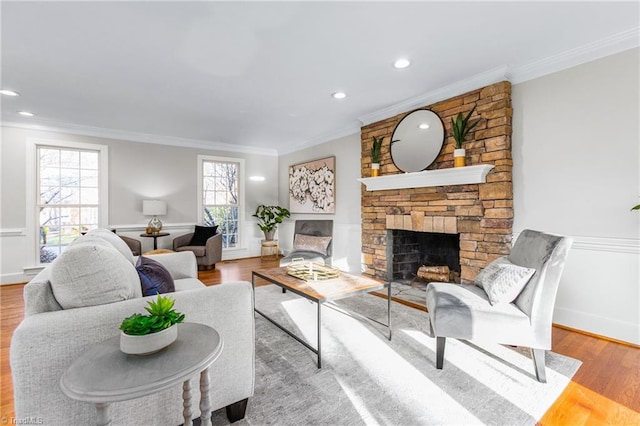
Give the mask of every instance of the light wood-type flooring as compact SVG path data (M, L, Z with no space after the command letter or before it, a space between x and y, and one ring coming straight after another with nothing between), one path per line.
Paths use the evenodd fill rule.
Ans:
M558 327L553 328L553 351L581 360L583 364L563 393L538 423L545 425L640 425L640 348L625 345ZM0 286L0 422L11 424L11 420L14 416L12 383L9 365L9 349L12 333L23 317L23 284ZM251 280L251 270L267 267L277 266L277 260L271 259L249 258L218 263L215 270L199 272L199 278L207 285L214 285L224 282L236 280Z

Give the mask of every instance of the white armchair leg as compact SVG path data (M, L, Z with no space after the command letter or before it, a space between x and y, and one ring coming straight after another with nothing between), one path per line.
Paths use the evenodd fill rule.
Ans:
M446 337L437 337L436 340L436 368L438 369L442 369L443 367L444 350L445 350Z
M542 383L546 383L545 361L545 357L546 351L543 349L539 349L531 348L531 352L534 364L536 376L537 380Z

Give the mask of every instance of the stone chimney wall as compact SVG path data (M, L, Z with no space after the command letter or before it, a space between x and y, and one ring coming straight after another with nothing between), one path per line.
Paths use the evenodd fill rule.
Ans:
M483 184L456 185L392 190L367 191L362 184L362 249L365 274L387 280L387 229L400 229L425 232L460 233L461 282L469 282L474 280L478 272L494 259L509 253L511 246L513 215L513 201L511 139L512 125L511 84L505 81L488 86L421 108L432 110L441 117L445 127L445 141L439 156L428 169L453 168L453 152L455 144L452 134L450 122L459 112L466 114L476 105L476 110L471 119L481 118L480 122L470 133L462 147L466 149L466 165L491 164L495 166ZM370 177L372 136L385 137L382 149L380 175L386 175L402 173L393 164L390 153L390 140L396 125L408 113L403 113L387 119L361 127L361 177Z

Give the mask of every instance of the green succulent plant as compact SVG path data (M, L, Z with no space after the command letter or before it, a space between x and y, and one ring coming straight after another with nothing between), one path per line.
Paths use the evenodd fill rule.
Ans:
M384 137L377 138L374 136L371 138L373 139L373 143L371 151L372 163L379 163L381 152L382 145L384 140Z
M640 204L639 204L635 206L630 210L640 210Z
M462 148L462 144L470 131L479 123L480 119L478 119L472 122L469 122L469 119L477 107L475 105L470 112L464 118L462 112L458 113L456 119L451 118L451 125L455 141L455 145L456 149Z
M159 332L170 327L175 324L183 322L185 316L173 309L175 301L172 297L158 295L155 300L150 300L145 309L150 315L134 314L129 317L124 319L119 329L129 335L145 335Z

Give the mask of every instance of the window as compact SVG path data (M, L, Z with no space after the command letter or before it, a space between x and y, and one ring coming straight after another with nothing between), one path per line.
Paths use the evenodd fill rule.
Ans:
M223 249L235 249L241 247L240 241L242 222L240 215L242 208L242 186L241 173L245 160L229 158L205 156L198 156L199 180L199 191L201 195L199 204L199 221L206 226L218 225L218 230L222 235Z
M64 144L64 146L42 145L35 143L36 169L36 206L35 219L37 224L36 235L40 263L50 263L75 239L89 230L101 226L106 220L106 173L103 163L106 159L106 147L100 146L77 149L77 146L86 144Z

